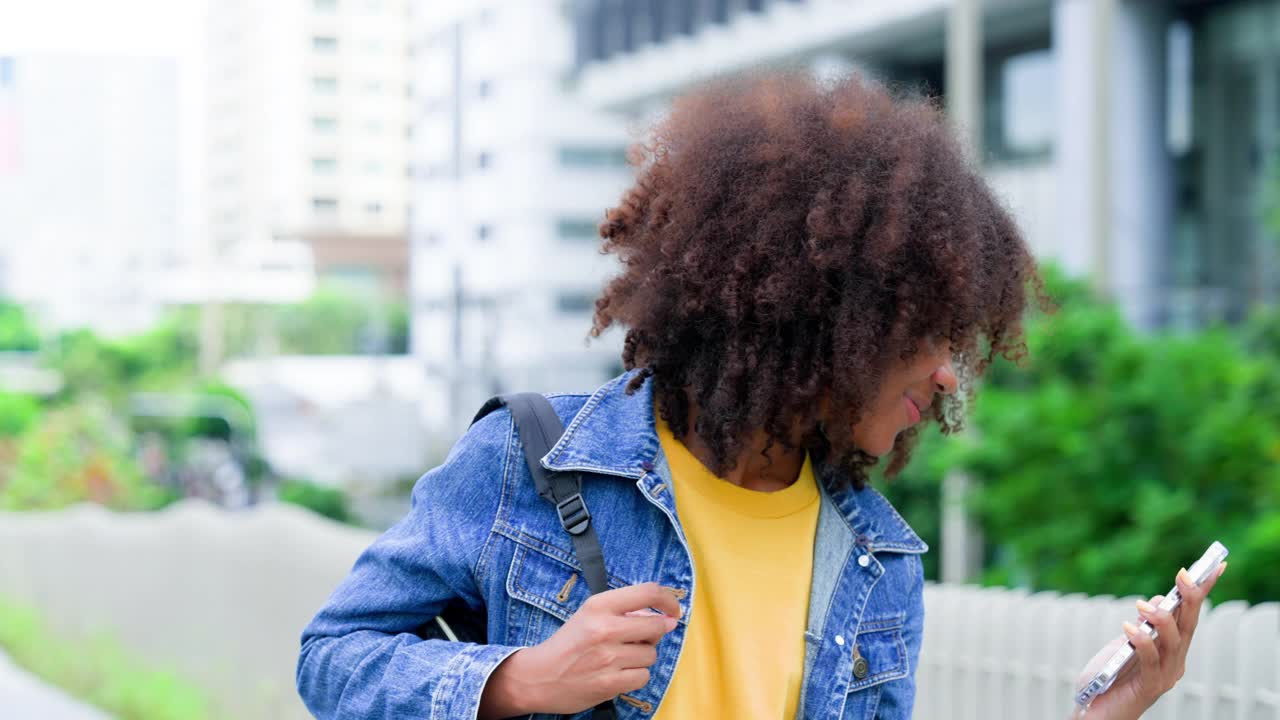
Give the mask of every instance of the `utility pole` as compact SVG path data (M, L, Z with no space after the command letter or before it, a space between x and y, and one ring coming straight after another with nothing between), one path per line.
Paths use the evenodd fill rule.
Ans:
M971 162L980 167L983 156L983 80L983 51L982 12L980 0L952 0L947 22L946 49L946 103L948 115ZM945 475L941 492L941 554L940 573L942 582L959 583L974 580L981 571L983 541L980 529L973 520L969 507L973 481L966 473L952 469Z

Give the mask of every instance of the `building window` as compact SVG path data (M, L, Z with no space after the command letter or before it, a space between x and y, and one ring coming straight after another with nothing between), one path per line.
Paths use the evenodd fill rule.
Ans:
M599 239L597 222L585 219L562 218L556 222L556 234L560 239L568 241L594 241Z
M488 80L482 80L476 84L476 96L480 98L485 98L490 96L492 92L492 82Z
M488 152L479 152L476 158L476 165L478 169L488 169L492 163L492 155Z
M335 197L320 196L312 197L312 205L313 211L317 214L322 214L327 215L336 213L338 209L338 201Z
M365 81L362 85L362 90L367 94L377 94L381 92L382 86L380 81L376 79L371 79Z
M326 75L322 76L318 75L312 78L313 89L317 94L330 95L336 94L338 89L338 80L336 76Z
M312 39L313 50L321 53L336 53L338 49L338 38L331 36L314 36Z
M383 208L382 204L378 202L370 202L365 204L364 210L367 215L376 216L381 215Z
M337 118L333 116L324 116L318 115L312 117L312 128L317 132L329 134L336 132L338 124Z
M563 292L556 295L556 307L559 312L566 314L577 314L591 311L594 307L595 298L593 294L576 292Z
M367 175L380 175L383 171L383 166L381 162L376 160L368 160L363 165L363 172Z
M1051 49L1040 49L1009 56L991 64L991 72L996 74L988 82L986 103L993 110L985 114L985 140L988 151L996 158L1012 160L1045 156L1051 151L1056 122L1055 103L1054 63Z
M337 159L332 156L319 156L311 158L311 164L313 173L327 175L333 174L337 168Z
M375 136L382 134L384 125L380 119L369 119L364 124L365 133Z
M313 0L313 6L316 10L323 11L333 11L337 9L337 0Z
M559 148L559 161L562 166L572 168L610 168L623 167L627 165L625 148L568 146Z
M476 235L478 241L485 242L492 239L493 231L491 226L486 224L482 224L476 227Z

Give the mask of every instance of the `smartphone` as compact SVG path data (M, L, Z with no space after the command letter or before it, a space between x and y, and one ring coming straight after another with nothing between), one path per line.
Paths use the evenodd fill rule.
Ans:
M1122 671L1135 658L1135 649L1131 642L1126 642L1116 652L1078 693L1076 697L1076 705L1086 709L1095 698L1108 690ZM1228 555L1228 549L1216 540L1187 571L1196 587L1200 585L1214 574ZM1165 594L1158 608L1171 612L1180 605L1182 598L1175 582L1175 587ZM1145 633L1154 639L1159 634L1149 622L1143 620L1138 627L1139 632Z

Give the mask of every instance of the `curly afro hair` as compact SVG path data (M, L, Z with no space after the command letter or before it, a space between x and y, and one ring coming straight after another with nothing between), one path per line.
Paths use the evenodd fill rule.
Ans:
M824 424L854 425L874 400L881 380L895 358L909 358L922 338L949 338L962 391L931 411L945 433L958 428L975 379L998 354L1015 360L1026 351L1020 323L1030 288L1042 293L1033 258L1012 219L965 157L935 101L900 95L857 75L827 83L797 71L723 81L681 98L630 157L638 178L600 226L604 252L618 255L622 268L596 301L591 337L616 324L626 327L623 362L627 370L641 368L626 389L630 393L652 377L658 410L678 438L687 435L691 399L698 405L695 431L715 457L711 470L722 476L734 467L754 431L765 431L769 446L804 447L860 489L877 459L852 446L851 433L825 433ZM898 437L885 474L892 476L906 463L916 436L911 429ZM824 398L827 416L817 417Z

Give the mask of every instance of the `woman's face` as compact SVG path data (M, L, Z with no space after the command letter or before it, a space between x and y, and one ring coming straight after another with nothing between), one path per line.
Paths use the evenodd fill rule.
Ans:
M900 361L889 369L869 412L853 428L854 445L868 454L879 457L891 451L898 434L927 416L930 407L938 394L948 395L956 392L957 380L952 367L950 345L945 340L921 342L917 353L907 360Z

